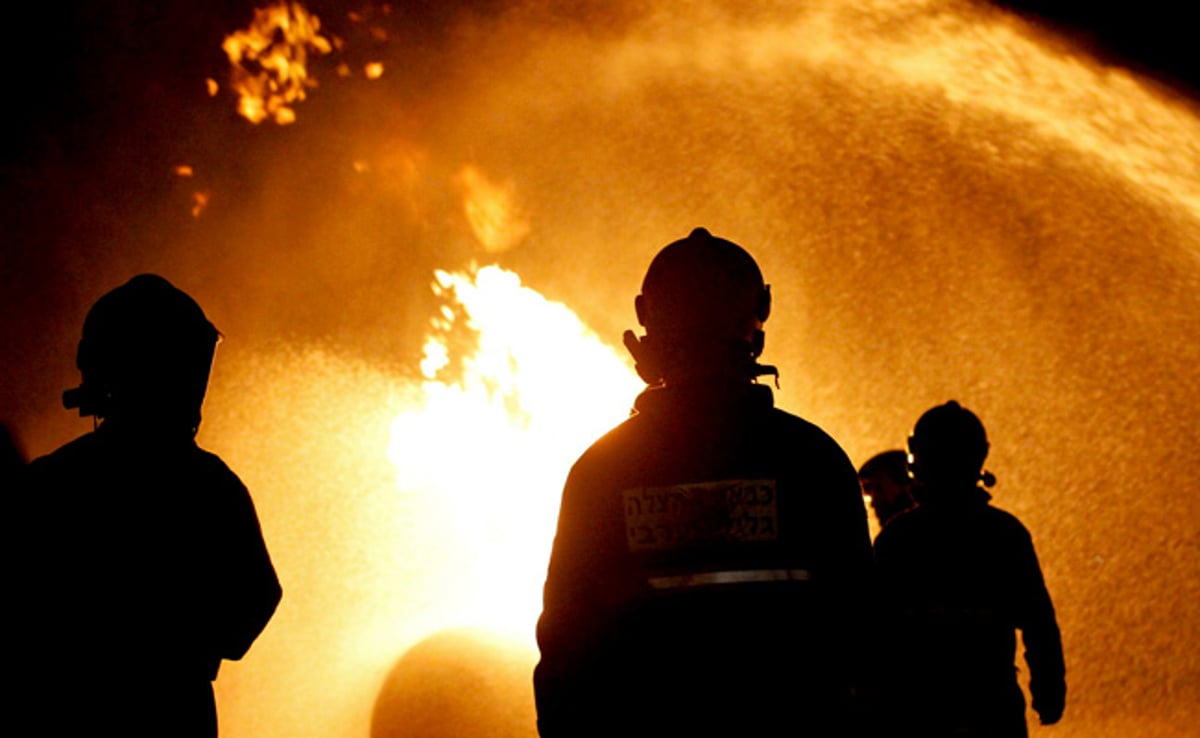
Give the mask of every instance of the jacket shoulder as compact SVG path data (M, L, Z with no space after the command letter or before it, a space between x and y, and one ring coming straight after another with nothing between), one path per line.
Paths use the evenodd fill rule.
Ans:
M1030 531L1016 516L1002 509L987 505L983 518L987 525L998 534L1010 539L1018 540L1022 542L1032 542L1032 537Z
M216 454L198 447L195 452L195 462L204 472L221 481L244 489L245 485L237 474Z
M28 466L31 470L44 470L84 457L90 456L98 451L98 442L95 433L88 433L70 441L51 452L33 459Z
M955 517L949 520L957 527L965 525L974 531L973 535L983 535L993 539L1001 539L1026 544L1031 543L1032 539L1030 532L1016 516L1004 510L988 505L983 505L968 518ZM877 549L887 549L894 544L924 539L931 531L944 529L947 521L933 511L919 506L903 512L891 520L877 535L875 545Z
M17 477L19 485L37 485L84 470L102 455L94 433L88 433L69 442L49 453L35 458L22 468Z
M623 454L630 447L641 443L648 433L654 432L648 427L646 417L642 415L633 415L601 436L590 444L577 459L572 467L573 470L594 465L604 465L610 463L612 458Z
M844 451L838 442L826 431L814 423L799 416L779 408L771 408L769 415L770 421L782 436L802 439L818 447L834 450L840 455L844 455Z

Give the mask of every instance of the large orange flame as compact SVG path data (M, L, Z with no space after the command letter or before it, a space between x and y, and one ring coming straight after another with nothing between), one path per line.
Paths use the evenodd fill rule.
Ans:
M450 557L442 623L480 626L517 632L529 639L540 605L540 589L555 524L559 493L570 464L594 438L624 418L641 383L627 363L587 328L571 310L522 285L517 274L492 265L470 272L437 272L433 290L447 301L426 342L420 397L393 424L389 456L396 466L399 489L431 500L445 526L443 542Z

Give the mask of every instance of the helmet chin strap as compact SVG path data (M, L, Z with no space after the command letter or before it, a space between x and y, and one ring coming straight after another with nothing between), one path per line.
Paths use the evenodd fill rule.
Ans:
M775 388L780 389L779 371L777 367L773 365L765 365L754 362L754 378L757 382L757 378L763 376L772 376L774 379Z
M765 332L760 328L754 331L752 342L752 350L751 355L754 360L753 367L753 379L763 376L773 376L776 389L780 389L779 375L779 369L773 365L767 365L761 364L756 361L758 357L762 354L765 344ZM769 290L766 294L769 296Z

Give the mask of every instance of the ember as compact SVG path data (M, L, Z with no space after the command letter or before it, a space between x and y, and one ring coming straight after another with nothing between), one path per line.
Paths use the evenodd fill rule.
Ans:
M327 54L333 49L330 40L320 34L320 21L299 3L281 0L275 4L255 11L253 22L247 29L233 33L224 40L223 48L232 66L231 85L239 96L238 112L256 125L270 116L277 124L288 124L295 120L294 103L305 99L307 89L316 85L307 68L308 53Z

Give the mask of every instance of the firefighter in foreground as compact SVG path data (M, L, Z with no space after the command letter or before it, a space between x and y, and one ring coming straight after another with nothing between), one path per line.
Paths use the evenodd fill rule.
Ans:
M83 385L64 394L64 404L98 420L96 430L31 463L21 474L11 504L7 543L17 549L7 559L19 595L8 603L16 628L10 669L18 685L8 694L25 731L44 736L122 735L212 738L218 733L212 685L222 660L241 658L272 616L282 594L251 499L243 483L218 457L199 448L195 440L219 334L193 299L157 275L140 275L102 297L88 313L77 355Z
M1024 738L1027 734L1024 698L1015 673L1016 631L1021 630L1033 707L1044 726L1056 723L1063 713L1066 690L1064 661L1059 629L1029 532L1014 516L989 505L990 496L980 484L990 487L996 480L982 468L989 449L984 426L973 413L953 401L927 411L918 421L908 441L909 461L918 506L892 520L877 537L875 547L884 606L907 636L890 642L895 646L886 662L892 669L896 703L889 713L898 721L899 735L918 735L930 738Z
M858 626L868 585L871 553L866 514L855 469L837 443L813 424L775 408L771 389L755 380L775 371L756 362L763 348L763 324L770 312L770 292L753 258L739 246L700 229L665 247L652 261L634 306L645 337L626 332L625 342L649 388L636 399L634 415L584 452L566 480L537 633L541 656L534 678L539 733L545 738L588 736L848 735L850 697L862 651Z

